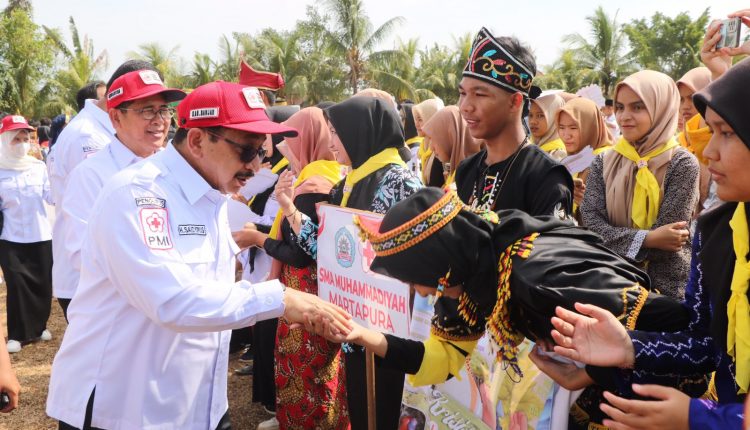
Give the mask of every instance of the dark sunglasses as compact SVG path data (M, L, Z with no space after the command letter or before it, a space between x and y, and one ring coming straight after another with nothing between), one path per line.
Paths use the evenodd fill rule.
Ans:
M266 149L262 145L257 149L249 145L239 143L231 140L220 134L204 129L207 133L219 139L223 140L236 148L240 150L240 160L244 163L249 163L253 161L256 157L263 159L266 155Z

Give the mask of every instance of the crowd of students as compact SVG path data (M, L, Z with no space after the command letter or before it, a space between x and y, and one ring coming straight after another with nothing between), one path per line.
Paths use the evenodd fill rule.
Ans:
M716 49L721 24L710 24L700 55L705 66L691 70L676 82L663 73L643 69L621 80L603 107L591 99L533 85L537 65L530 49L514 37L497 37L483 27L474 40L453 107L433 98L415 104L370 87L341 102L303 107L273 106L284 77L243 66L239 84L214 82L186 92L165 87L157 69L143 60L123 63L107 83L93 83L87 91L104 91L86 101L57 138L44 162L29 155L32 127L23 116L6 115L0 128L0 198L3 216L0 261L8 290L8 342L0 347L0 389L11 397L5 413L18 406L19 386L7 357L33 342L52 338L46 327L54 294L69 324L52 368L47 412L63 429L138 428L231 428L225 391L230 332L237 338L252 325L253 396L271 415L258 429L367 429L365 347L378 355L375 375L377 428L398 429L405 376L414 385L438 384L457 374L483 334L488 333L510 375L523 377L517 361L524 354L567 395L579 391L563 428L740 428L750 376L750 334L748 218L744 202L750 201L750 130L744 115L750 60L731 62L750 47ZM376 250L372 270L408 283L418 295L436 295L431 335L424 343L381 334L356 324L346 312L317 298L318 204L322 203L385 214L380 225L359 217L356 224ZM255 221L231 232L226 221L229 198L249 207ZM54 227L47 220L45 202L56 207ZM570 165L588 154L590 163L575 170ZM524 338L536 343L532 351L518 349ZM732 14L750 24L750 9Z

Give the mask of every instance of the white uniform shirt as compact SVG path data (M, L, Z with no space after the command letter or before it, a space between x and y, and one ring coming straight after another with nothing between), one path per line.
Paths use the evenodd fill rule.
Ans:
M71 299L76 291L80 275L80 253L90 214L97 196L107 181L120 171L141 159L116 138L103 149L81 163L71 172L67 181L67 190L58 208L57 217L63 218L58 247L60 255L56 261L62 262L55 272L54 285L53 289L55 297Z
M68 176L79 163L91 156L116 139L114 129L109 118L108 113L99 108L96 100L90 99L85 101L85 106L70 122L63 130L50 151L47 162L52 194L52 199L55 205L59 205L65 192Z
M57 208L61 207L66 188L69 175L81 162L91 156L116 139L114 129L107 113L98 107L95 100L86 100L84 109L79 112L64 129L51 149L47 161L47 166L49 174L52 202ZM65 217L57 216L53 226L53 236L56 240L52 242L53 259L52 280L54 297L70 298L75 290L73 282L77 280L77 276L73 277L64 256Z
M0 209L3 213L4 223L0 239L17 243L32 243L52 240L51 228L44 205L44 201L50 202L50 191L48 178L45 166L41 162L23 171L0 169Z
M226 214L226 198L207 183L173 147L169 148L120 172L104 186L92 210L81 254L81 277L78 289L69 309L70 324L53 364L47 407L47 415L78 427L82 426L87 402L92 391L96 389L91 426L114 430L147 429L214 429L227 410L226 384L230 330L254 324L258 320L278 317L283 314L283 290L277 281L255 287L244 280L234 284L234 257L239 250L232 239Z

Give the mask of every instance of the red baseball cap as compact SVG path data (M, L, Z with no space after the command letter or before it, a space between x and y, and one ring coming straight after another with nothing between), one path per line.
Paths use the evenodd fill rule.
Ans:
M182 100L186 95L183 91L176 89L165 87L161 79L156 71L144 69L127 73L117 78L110 87L107 93L107 108L111 109L115 108L124 102L136 100L159 94L163 95L167 103Z
M265 111L265 105L257 88L223 81L217 81L200 86L191 92L177 107L178 125L182 128L196 128L221 127L260 134L278 134L288 137L296 137L298 133L296 129L271 121Z
M281 74L277 73L261 71L256 71L243 60L242 60L240 65L239 82L241 84L267 90L277 91L285 86L284 80Z
M0 134L8 131L17 130L35 130L34 127L31 127L23 116L19 115L8 115L3 118L0 124Z

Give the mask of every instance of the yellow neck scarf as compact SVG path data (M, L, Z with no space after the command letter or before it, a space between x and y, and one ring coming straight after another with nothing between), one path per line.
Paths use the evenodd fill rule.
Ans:
M347 175L344 185L344 195L341 203L341 207L346 207L353 187L361 180L378 170L390 164L396 164L406 168L406 165L399 154L397 148L388 148L371 157L363 164Z
M660 187L656 178L652 172L648 169L648 161L653 158L679 145L673 138L662 146L655 149L642 157L638 153L636 149L628 142L624 138L620 138L616 145L612 149L637 165L638 171L635 178L636 182L632 204L631 217L636 227L643 230L649 230L657 219L660 201Z
M613 147L610 145L605 145L607 146L602 146L593 150L593 154L596 155L597 155L612 149Z
M323 160L318 160L307 165L300 173L295 181L294 186L298 186L311 177L316 176L320 176L329 181L333 185L340 181L342 177L342 165L335 161ZM283 219L283 212L279 208L268 236L274 239L278 239L280 230L281 223Z
M455 184L455 179L456 173L455 169L447 178L443 188L447 188L454 184Z
M289 161L285 158L282 158L277 164L272 167L271 172L275 174L277 174L285 167L289 165ZM254 201L256 197L257 196L253 196L252 198L248 200L247 205L249 207L251 206Z
M750 307L747 296L748 286L750 279L750 264L746 258L750 247L749 243L750 239L744 201L740 202L737 207L732 218L729 223L733 234L732 241L736 259L731 285L731 294L727 308L728 319L727 346L728 353L734 360L736 364L736 373L735 378L739 389L738 394L747 393L750 382Z
M678 139L681 145L687 149L698 158L699 162L704 165L707 165L707 161L703 156L703 152L712 137L712 134L708 126L700 128L701 115L696 115L685 123L684 129L686 129L678 135Z
M406 140L405 144L407 147L411 147L414 144L418 143L420 146L419 150L421 153L423 143L424 141L424 137L417 136L410 139Z
M566 149L563 141L559 138L558 138L541 145L540 149L548 153L559 150L565 151Z

